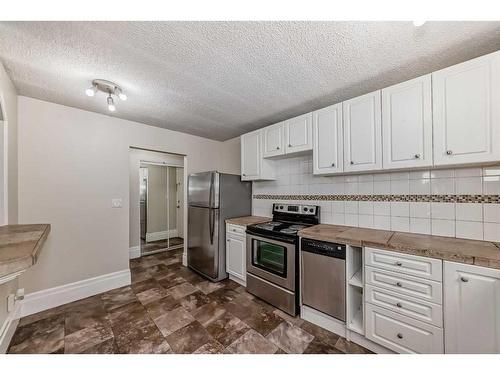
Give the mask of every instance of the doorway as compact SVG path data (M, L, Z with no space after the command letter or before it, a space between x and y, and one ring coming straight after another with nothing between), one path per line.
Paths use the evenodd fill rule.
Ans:
M142 161L139 168L140 216L140 255L142 256L184 247L184 221L183 217L184 175L184 169L181 167Z

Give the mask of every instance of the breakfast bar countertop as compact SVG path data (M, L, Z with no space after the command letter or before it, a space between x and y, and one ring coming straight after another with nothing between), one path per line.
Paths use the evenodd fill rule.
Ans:
M299 237L314 239L322 241L341 243L353 246L365 246L403 253L481 266L500 269L500 243L438 236L362 228L325 224L320 224L299 231Z
M8 225L0 227L0 280L7 278L11 275L16 274L30 267L36 263L42 247L46 240L51 228L50 224L29 224L27 225Z
M226 221L227 224L230 224L247 227L245 226L266 222L272 220L271 218L258 216L243 216L245 217L240 217L228 219Z

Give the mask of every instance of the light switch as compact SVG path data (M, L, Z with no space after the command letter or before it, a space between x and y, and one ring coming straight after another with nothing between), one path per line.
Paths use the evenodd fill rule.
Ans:
M122 208L122 199L120 198L114 198L116 199L112 199L112 208Z

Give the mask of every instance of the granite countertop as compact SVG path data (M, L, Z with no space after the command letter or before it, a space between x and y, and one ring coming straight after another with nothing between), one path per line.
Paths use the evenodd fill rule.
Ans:
M272 218L257 216L243 216L245 217L240 217L228 219L226 221L227 224L230 224L242 226L246 227L246 226L260 223L268 221L272 220L270 219Z
M35 264L39 255L41 249L49 233L51 228L50 224L30 224L28 225L8 225L0 227L0 279L8 275L22 271L30 267Z
M399 232L325 224L320 224L299 231L299 236L324 241L342 243L354 246L365 246L409 254L487 267L500 269L500 243L437 236Z

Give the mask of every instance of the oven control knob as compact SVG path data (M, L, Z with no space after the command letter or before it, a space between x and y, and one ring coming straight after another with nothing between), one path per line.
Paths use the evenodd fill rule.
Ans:
M281 209L283 209L283 206L278 207Z
M310 207L309 212L313 213L311 212L314 212L314 210L315 209L311 208Z
M305 206L303 210L306 212L308 211L308 208L306 207Z

